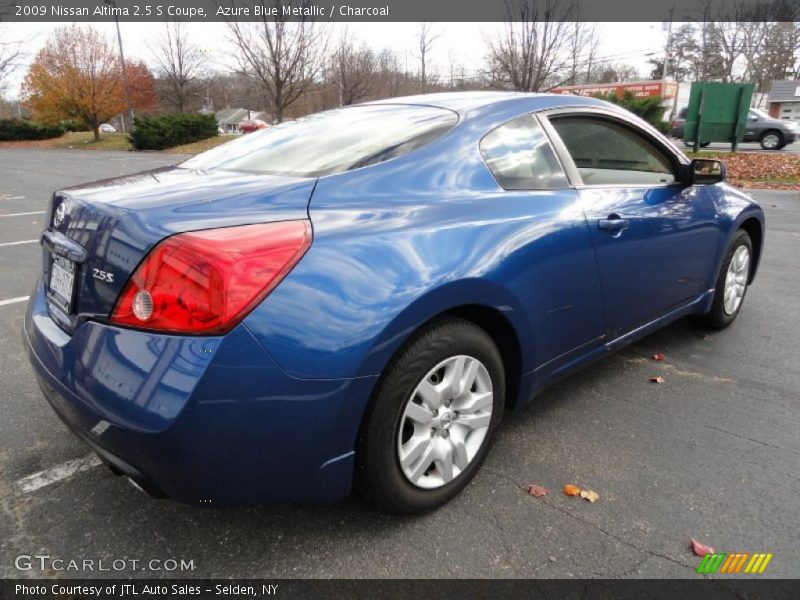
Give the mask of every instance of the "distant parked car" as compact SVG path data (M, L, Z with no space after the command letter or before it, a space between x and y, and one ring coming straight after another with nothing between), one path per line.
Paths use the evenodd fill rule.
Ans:
M261 129L265 129L269 127L267 123L262 120L256 119L251 120L244 120L239 123L239 130L243 133L247 134Z
M743 138L744 142L759 142L762 148L766 150L778 150L795 141L800 135L800 125L789 121L772 118L765 112L758 109L749 109L748 118ZM678 115L672 122L671 136L680 139L684 138L685 121L688 110L686 107L679 111ZM691 141L683 141L688 148L693 145ZM708 146L709 142L701 143L702 147Z
M774 118L764 111L756 109L750 109L744 135L744 141L758 141L764 150L778 150L795 141L800 135L800 126L795 123Z
M113 125L106 123L100 125L99 130L104 133L114 133L117 131L115 127Z
M679 112L677 117L671 123L672 127L670 133L671 136L678 139L684 139L685 121L688 112L688 108L684 106ZM694 143L685 141L684 144L688 147L692 147ZM710 142L701 143L701 147L705 147L709 145Z

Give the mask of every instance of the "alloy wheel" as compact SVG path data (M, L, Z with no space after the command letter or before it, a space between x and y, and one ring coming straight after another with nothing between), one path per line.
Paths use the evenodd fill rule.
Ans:
M406 403L397 434L397 456L404 476L415 486L426 489L440 488L458 477L476 457L486 438L491 420L493 407L493 388L490 375L483 363L474 357L458 355L446 359L432 368L418 384Z
M764 136L762 140L762 143L765 149L775 149L780 145L781 141L778 135L773 133L771 133Z
M731 258L726 275L724 291L723 307L727 315L734 315L740 306L745 293L749 274L750 252L746 246L740 245L736 250Z

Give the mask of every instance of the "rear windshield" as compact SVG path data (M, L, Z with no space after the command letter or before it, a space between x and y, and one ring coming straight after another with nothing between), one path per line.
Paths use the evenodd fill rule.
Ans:
M446 109L426 106L404 105L369 105L337 109L315 114L250 134L201 154L181 164L182 167L201 170L218 169L300 177L319 177L378 163L407 153L439 137L452 128L458 120L456 113Z

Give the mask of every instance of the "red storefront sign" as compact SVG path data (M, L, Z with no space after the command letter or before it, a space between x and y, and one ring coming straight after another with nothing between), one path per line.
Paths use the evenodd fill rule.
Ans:
M674 98L677 91L677 83L666 83L659 81L647 81L645 82L615 83L607 84L593 84L574 86L563 86L551 89L550 93L586 96L591 96L613 92L618 96L622 96L625 91L629 91L636 97L651 97Z

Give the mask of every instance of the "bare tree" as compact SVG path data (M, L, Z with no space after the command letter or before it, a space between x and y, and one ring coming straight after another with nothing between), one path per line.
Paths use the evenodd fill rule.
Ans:
M708 0L700 0L697 5L693 22L681 25L674 34L670 46L670 71L679 79L683 78L699 81L746 82L755 84L757 93L753 97L754 101L768 90L773 80L791 77L798 72L798 59L800 55L800 14L794 6L781 0L764 0L757 2L741 1L728 3L722 12L718 3ZM660 79L664 61L651 58L650 63L654 66L651 77Z
M332 67L330 71L330 78L337 88L340 106L350 105L361 99L374 94L380 68L378 58L372 50L363 42L358 47L346 29L338 43L332 58Z
M181 113L185 111L188 101L198 93L203 73L204 59L200 50L189 38L183 23L177 21L164 24L164 32L153 50L153 54L156 65L156 75L164 82L163 97L176 110Z
M596 30L595 26L580 21L576 19L572 25L569 42L569 52L570 60L567 70L567 77L564 83L571 85L578 84L580 76L584 73L588 77L592 70L599 40L596 34Z
M435 32L434 27L432 23L421 23L417 38L417 47L418 53L416 57L420 62L420 80L421 90L424 92L426 88L428 79L428 71L427 69L430 51L431 51L436 40L441 36L441 32Z
M7 85L8 78L16 69L20 64L24 56L21 42L9 40L4 29L0 29L0 95L1 97Z
M635 67L623 63L606 61L595 65L587 74L585 83L612 83L630 81L638 79L639 73Z
M490 78L495 84L521 91L536 91L552 87L570 79L573 71L570 65L583 63L583 53L592 50L575 44L576 38L586 35L581 27L576 25L579 4L574 0L567 2L560 0L506 0L507 22L504 31L497 40L489 40L489 68Z
M772 81L789 78L797 74L797 61L800 54L800 24L789 22L768 22L763 24L764 28L763 42L758 51L750 56L748 65L750 74L749 79L762 94L769 91Z
M237 49L236 57L243 73L247 73L263 90L276 121L281 123L286 109L296 101L320 73L325 62L323 58L327 45L325 37L306 16L295 22L289 22L283 12L283 6L289 4L289 0L271 0L264 3L276 10L273 18L262 17L261 22L246 22L228 21L228 26ZM310 8L309 0L303 0L302 7Z
M401 95L404 86L407 82L407 75L402 68L399 59L396 54L389 49L384 49L378 56L378 66L379 70L378 83L378 95L381 97L395 97Z

